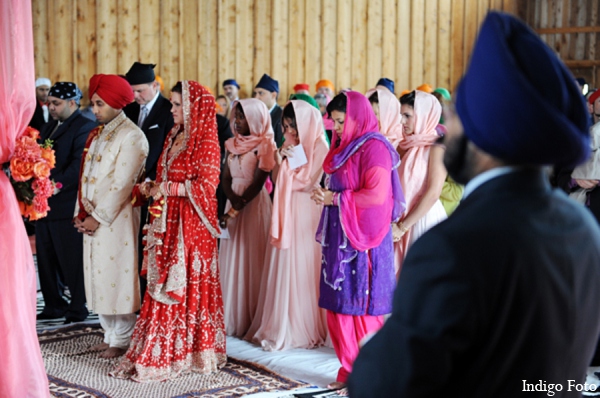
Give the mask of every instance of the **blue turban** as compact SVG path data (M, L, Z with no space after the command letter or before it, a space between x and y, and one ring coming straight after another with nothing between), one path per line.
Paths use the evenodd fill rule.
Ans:
M395 86L394 81L388 78L382 78L380 79L379 79L376 85L381 85L389 89L390 92L394 94L395 92Z
M582 97L570 72L545 43L525 24L510 14L491 12L485 18L472 54L470 64L456 91L456 109L464 128L465 135L476 145L487 153L513 164L555 165L569 167L585 161L589 155L589 116Z
M275 92L279 93L279 86L278 81L272 78L267 74L263 74L263 75L255 87L256 88L262 88L270 92Z
M235 79L226 79L228 80L224 80L222 85L223 87L227 85L233 85L240 89L240 86Z

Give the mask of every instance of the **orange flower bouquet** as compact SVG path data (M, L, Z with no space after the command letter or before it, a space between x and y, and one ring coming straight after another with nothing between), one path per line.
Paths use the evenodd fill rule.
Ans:
M55 189L61 189L61 184L52 182L49 177L51 169L55 167L55 157L51 139L47 140L41 145L36 141L39 137L39 131L27 126L26 133L17 139L14 154L10 161L8 169L10 179L18 200L21 213L25 218L32 221L45 217L50 209L48 205L48 198L54 194Z

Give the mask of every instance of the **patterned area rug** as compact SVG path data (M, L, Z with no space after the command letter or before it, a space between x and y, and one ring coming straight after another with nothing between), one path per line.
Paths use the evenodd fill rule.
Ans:
M98 357L98 353L89 351L89 347L102 342L103 331L96 325L76 325L53 330L45 331L39 334L40 345L50 384L50 390L53 397L101 398L162 397L182 398L187 397L239 397L260 392L295 390L309 385L289 379L277 374L258 364L229 357L227 365L219 372L211 375L203 375L192 373L184 375L173 381L157 383L138 383L128 380L118 379L108 376L108 372L115 367L119 359L103 359Z

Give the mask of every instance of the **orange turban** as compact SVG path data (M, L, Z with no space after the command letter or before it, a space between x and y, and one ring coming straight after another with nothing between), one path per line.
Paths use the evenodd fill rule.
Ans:
M429 84L425 83L416 88L416 90L422 91L431 94L433 91L433 89Z
M316 90L317 90L322 87L327 87L331 89L332 91L336 91L335 90L333 83L329 80L324 79L317 82L316 86Z
M113 108L117 109L121 109L123 108L134 100L134 93L129 83L123 78L117 75L97 74L91 77L89 87L89 98L91 99L94 93L97 93L102 99L106 103Z
M411 90L406 89L404 90L400 93L400 97L402 97L402 96L411 92Z
M157 76L156 74L155 79L160 85L160 90L163 91L164 91L164 82L162 78L158 75Z

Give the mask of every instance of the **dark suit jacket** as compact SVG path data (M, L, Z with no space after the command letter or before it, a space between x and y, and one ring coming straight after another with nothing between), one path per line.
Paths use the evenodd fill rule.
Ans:
M217 119L218 137L220 149L220 162L221 174L224 166L225 158L225 141L233 137L230 126L229 120L222 115L216 114ZM226 203L227 199L225 194L222 189L221 181L220 180L216 192L218 204L218 217L220 217L224 214L224 210Z
M567 390L569 379L582 383L600 331L600 230L592 216L582 207L568 199L563 192L551 188L544 173L535 168L497 177L482 184L462 202L452 216L423 235L410 249L403 265L395 295L392 315L381 330L363 347L354 363L349 385L350 397L484 397L488 398L545 397L546 393L524 391L523 383L536 384L540 381L563 384L563 390L553 397L576 397L581 393Z
M170 111L172 106L169 100L168 100L160 94L155 103L145 120L141 128L148 140L149 146L149 153L146 161L145 170L145 176L155 181L157 163L163 148L164 142L168 133L174 125L173 117ZM136 101L124 107L124 111L127 117L137 125L140 111L140 106Z
M39 102L36 98L36 107L33 115L31 120L29 124L30 127L32 127L41 132L44 126L51 123L52 119L49 115L49 123L45 122L43 115L43 111L42 107Z
M62 123L50 138L51 134L58 122L54 120L48 123L43 129L40 135L41 142L49 138L53 141L53 148L55 152L56 163L54 169L52 169L50 178L63 185L59 193L49 198L48 202L51 209L47 216L47 220L73 219L79 181L79 175L81 159L86 140L90 131L97 126L96 122L91 121L83 116L77 109L69 118Z
M274 136L277 147L281 147L283 140L283 135L282 131L281 122L283 110L279 105L275 105L274 109L270 112L272 127L274 131Z

